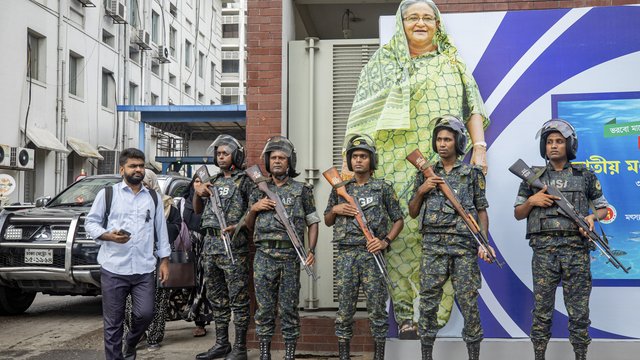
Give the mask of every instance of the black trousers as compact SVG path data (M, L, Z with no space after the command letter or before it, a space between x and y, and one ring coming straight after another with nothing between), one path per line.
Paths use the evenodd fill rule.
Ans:
M155 277L153 272L147 274L119 275L102 269L101 274L102 302L104 330L105 356L107 360L123 360L122 348L123 326L126 298L131 293L133 309L131 330L125 340L130 347L135 347L144 332L153 318L155 286Z

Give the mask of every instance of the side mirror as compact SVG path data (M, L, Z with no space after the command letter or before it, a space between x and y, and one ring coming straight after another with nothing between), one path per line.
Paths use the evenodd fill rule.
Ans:
M44 197L40 197L35 200L35 207L43 207L51 200L51 196L42 196Z

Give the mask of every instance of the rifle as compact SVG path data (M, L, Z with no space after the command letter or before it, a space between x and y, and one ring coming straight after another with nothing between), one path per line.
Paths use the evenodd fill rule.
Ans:
M258 166L254 165L246 170L247 175L253 180L261 191L267 195L267 197L276 203L275 209L276 214L280 221L285 227L288 236L296 252L300 262L304 267L307 274L315 280L319 280L317 276L306 262L307 256L308 256L303 244L295 230L295 227L286 210L280 197L268 188L266 180Z
M573 206L565 197L559 189L551 185L547 187L546 193L559 198L554 201L559 208L561 214L567 217L573 221L588 235L588 239L593 243L615 268L620 268L627 274L631 267L625 267L611 251L603 231L604 240L596 233L589 229L589 225ZM531 186L538 189L542 189L545 185L537 176L533 170L521 159L518 159L509 169L513 174L525 181Z
M231 243L231 239L228 233L223 230L227 228L227 225L224 212L222 208L222 204L217 189L212 189L209 203L212 210L216 217L221 230L220 234L225 248L225 252L232 264L235 264L235 259L232 252ZM196 171L196 173L201 179L202 183L206 183L210 181L210 175L205 164Z
M346 191L345 184L342 180L338 171L335 167L332 167L324 172L323 173L324 178L330 183L337 193L342 198L357 209L358 213L355 218L367 241L367 242L371 242L375 237L372 232L361 208L358 202ZM389 277L386 267L386 262L384 257L380 251L378 251L372 254L375 260L377 266L382 275L385 282L389 285L393 285Z
M449 201L463 221L473 237L480 247L488 254L490 263L496 263L501 269L503 266L489 249L489 242L485 234L481 231L480 227L472 215L464 209L459 200L447 182L443 179L444 183L438 184L438 188ZM421 171L425 178L436 176L431 166L419 149L416 149L405 158L420 171Z

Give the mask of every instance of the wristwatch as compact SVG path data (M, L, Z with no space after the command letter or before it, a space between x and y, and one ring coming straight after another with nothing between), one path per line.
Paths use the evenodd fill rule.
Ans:
M309 252L315 256L315 248L311 248L310 247Z
M391 239L389 239L386 235L383 240L387 245L388 248L390 245Z

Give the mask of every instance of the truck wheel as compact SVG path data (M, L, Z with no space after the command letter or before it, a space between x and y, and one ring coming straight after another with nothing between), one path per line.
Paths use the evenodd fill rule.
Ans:
M2 286L0 286L0 315L15 315L23 313L28 309L33 302L36 295L36 292L25 292L19 288L13 288Z

